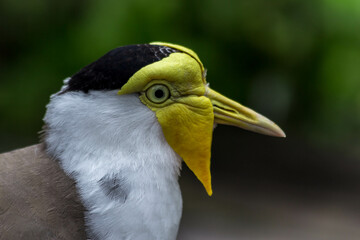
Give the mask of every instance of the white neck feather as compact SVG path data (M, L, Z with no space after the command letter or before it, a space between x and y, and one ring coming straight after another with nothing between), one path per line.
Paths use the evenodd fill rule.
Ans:
M119 96L116 91L90 91L89 93L75 92L69 92L52 96L44 120L47 126L47 131L45 140L48 153L59 161L65 172L75 180L84 205L87 210L86 215L86 222L91 239L148 239L161 239L168 240L176 238L182 209L182 199L177 179L181 166L181 159L168 144L165 139L154 112L141 103L137 95L127 95Z

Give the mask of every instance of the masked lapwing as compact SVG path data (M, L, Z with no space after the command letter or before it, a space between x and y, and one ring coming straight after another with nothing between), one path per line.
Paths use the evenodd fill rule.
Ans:
M162 240L176 240L182 209L182 199L178 179L183 160L203 185L208 195L212 195L210 167L210 155L213 130L216 124L225 124L272 136L285 137L284 132L272 121L211 89L206 79L206 70L196 53L180 45L158 42L148 44L133 45L116 48L67 79L59 92L51 96L44 119L42 143L0 155L0 239L39 239Z

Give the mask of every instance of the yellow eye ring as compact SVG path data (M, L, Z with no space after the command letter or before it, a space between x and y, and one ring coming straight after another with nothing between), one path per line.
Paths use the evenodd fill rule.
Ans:
M170 92L167 86L160 84L155 84L146 90L146 95L147 97L151 102L159 104L165 102L170 96Z

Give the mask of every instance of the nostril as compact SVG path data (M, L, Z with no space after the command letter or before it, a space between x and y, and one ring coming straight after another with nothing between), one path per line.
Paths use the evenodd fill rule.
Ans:
M237 113L234 109L228 108L226 108L222 106L216 105L218 104L213 104L213 107L215 107L223 110L229 112Z

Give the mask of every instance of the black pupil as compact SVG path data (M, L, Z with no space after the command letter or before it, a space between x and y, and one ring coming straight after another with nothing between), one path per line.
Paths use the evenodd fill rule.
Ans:
M157 89L154 94L155 94L155 97L158 98L162 98L164 95L164 91L160 89Z

